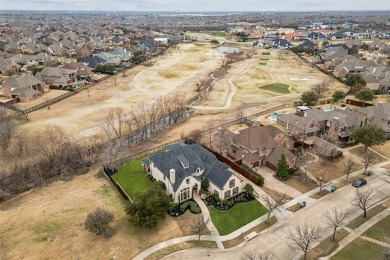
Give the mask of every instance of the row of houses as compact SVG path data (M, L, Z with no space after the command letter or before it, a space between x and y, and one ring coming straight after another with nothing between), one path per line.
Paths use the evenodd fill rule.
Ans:
M375 106L364 107L356 110L347 109L335 109L331 111L324 111L320 109L310 109L303 107L301 110L294 114L287 114L283 115L277 119L277 125L281 127L287 135L301 142L309 143L313 142L313 138L324 135L327 136L327 139L336 144L345 144L350 142L352 132L358 128L366 124L374 125L382 129L390 135L390 103L380 103Z
M166 193L171 196L175 202L182 202L190 199L199 194L201 188L201 184L204 179L208 179L210 184L208 188L209 193L214 194L222 200L230 198L238 194L243 191L243 181L241 175L229 167L226 163L219 161L215 155L204 147L196 143L192 144L178 143L166 147L164 151L151 155L143 161L144 169L155 179L165 184L166 188ZM276 127L272 126L265 126L257 125L242 130L238 133L231 135L231 143L228 152L229 157L234 161L245 164L253 168L266 167L276 171L277 163L284 154L290 168L296 167L297 157L293 152L295 140ZM324 156L329 156L333 154L337 151L337 146L323 139L316 137L312 145L312 151Z
M323 69L333 71L334 76L344 79L350 74L361 74L366 83L366 87L372 90L378 90L385 91L390 90L390 66L379 65L374 61L361 58L348 54L348 46L341 44L336 45L330 45L324 48L325 52L319 53L318 58L319 58L318 63ZM388 45L379 41L373 41L370 45L370 49L385 52L387 48L390 51L390 45Z

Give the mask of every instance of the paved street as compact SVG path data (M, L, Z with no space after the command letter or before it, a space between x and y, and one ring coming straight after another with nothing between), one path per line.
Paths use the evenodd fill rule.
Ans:
M349 214L348 219L352 219L362 213L361 209L354 206L350 202L355 193L355 188L349 184L333 193L327 195L320 199L315 203L310 204L305 208L300 210L294 214L279 222L254 239L250 241L241 247L223 250L213 249L190 249L178 252L168 256L164 259L194 259L198 258L221 259L239 259L243 251L251 248L255 248L259 250L271 250L275 255L275 259L293 259L301 254L294 246L292 242L286 238L288 229L294 227L294 225L305 222L318 224L321 230L321 240L330 235L332 231L326 224L324 217L324 213L329 209L335 207L346 210ZM378 202L390 197L390 191L389 187L390 177L383 174L384 170L374 166L372 169L375 174L368 178L368 183L365 188L370 187L374 190L375 197L374 201Z

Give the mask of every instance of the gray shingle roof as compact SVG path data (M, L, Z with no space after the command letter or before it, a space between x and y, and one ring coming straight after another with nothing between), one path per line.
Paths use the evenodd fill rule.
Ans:
M163 173L165 177L169 179L169 173L170 169L174 169L176 173L175 182L172 186L174 191L176 191L188 175L195 174L198 168L202 171L204 170L202 176L207 178L216 186L221 189L222 189L233 174L229 170L229 166L217 160L216 156L198 144L182 145L175 146L175 149L164 152L160 152L149 156L149 160L154 163L154 166L158 168ZM183 167L183 165L180 161L184 158L188 163L188 167Z

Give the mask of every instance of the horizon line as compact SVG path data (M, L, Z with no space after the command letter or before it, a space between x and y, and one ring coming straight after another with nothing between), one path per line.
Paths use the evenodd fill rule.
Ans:
M294 13L317 12L390 12L390 9L384 10L373 9L367 10L302 10L298 11L284 10L277 10L279 11L273 10L263 11L259 10L253 11L245 10L247 11L229 10L217 10L211 11L209 10L199 11L179 10L181 11L167 10L100 10L80 9L70 10L66 9L62 10L58 9L0 9L0 11L56 11L65 12L63 11L70 12L81 12L79 11L88 12L153 12L176 13L213 13L217 12L224 13L272 13L281 12Z

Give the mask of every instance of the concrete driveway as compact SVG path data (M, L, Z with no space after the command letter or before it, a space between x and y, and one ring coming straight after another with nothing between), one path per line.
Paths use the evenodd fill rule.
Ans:
M284 260L293 259L301 255L301 251L297 250L292 242L286 238L287 231L292 228L297 224L305 222L318 224L321 231L321 240L329 236L332 232L325 222L324 215L327 210L335 207L348 211L348 221L355 218L362 213L362 210L352 205L351 200L354 196L356 188L348 185L332 193L327 195L297 212L274 225L254 239L245 244L244 246L225 250L211 249L189 249L175 253L164 258L165 259L219 259L223 260L230 259L240 259L243 251L253 248L260 250L271 250L275 255L275 259L282 259ZM390 192L389 185L390 177L383 174L383 169L376 169L375 174L368 178L368 183L365 188L370 187L374 190L374 202L382 201L390 196Z

